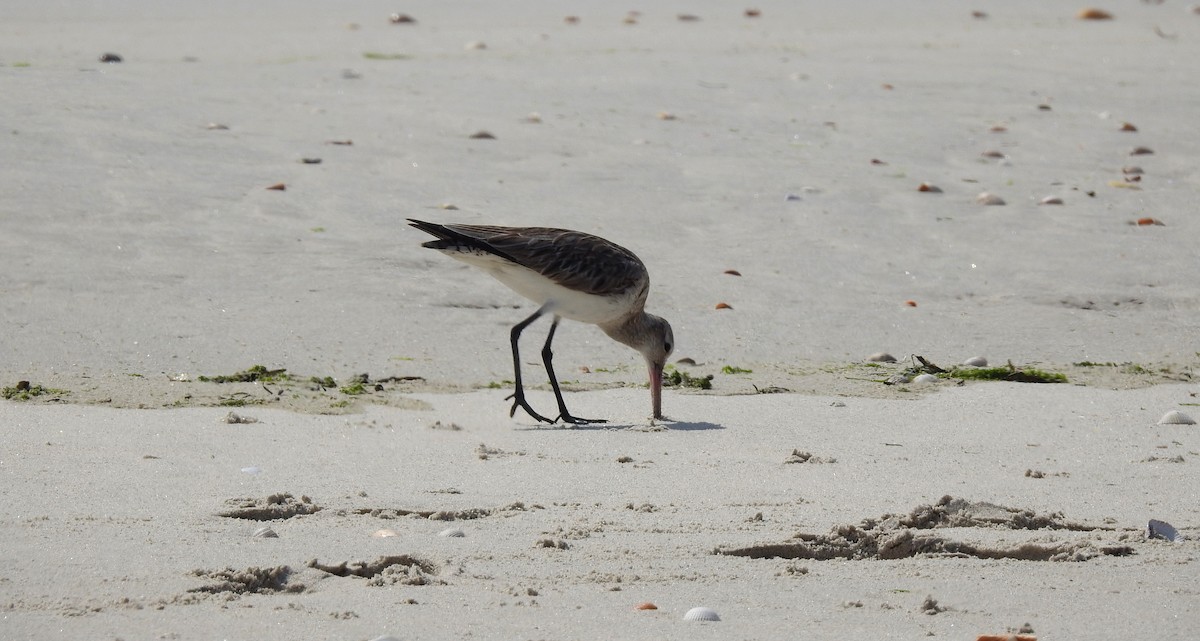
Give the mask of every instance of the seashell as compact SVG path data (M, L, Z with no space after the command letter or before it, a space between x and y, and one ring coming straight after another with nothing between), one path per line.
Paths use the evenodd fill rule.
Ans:
M1123 122L1119 130L1126 132L1137 132L1138 130L1136 126L1128 122Z
M993 133L1003 133L1008 131L1007 127L1003 125L995 125L990 127L989 131Z
M971 12L972 17L979 19L986 19L989 15L985 12L977 10Z
M105 52L99 57L99 61L103 63L119 63L123 62L122 57L118 54L109 52Z
M1165 223L1157 219L1150 217L1144 217L1137 219L1134 223L1139 226L1165 226Z
M322 158L310 157L301 158L301 164L322 164Z
M976 202L983 205L992 206L1001 206L1006 204L1002 198L994 194L987 192L981 192L976 198Z
M1172 410L1163 415L1158 422L1158 424L1170 424L1191 425L1196 424L1196 421L1190 416L1178 410Z
M917 189L920 192L938 193L942 193L944 191L942 189L936 186L926 182L922 182Z
M876 158L872 158L870 161L871 164L876 165L886 165L889 164L885 161Z
M785 197L785 201L789 202L796 201L800 201L801 197L796 194L789 193Z
M285 191L286 189L286 184L282 182L268 186L264 189L270 190Z
M706 607L694 607L686 612L683 619L687 621L719 621L721 620L716 611Z
M449 538L461 538L465 537L465 533L461 528L451 527L453 528L448 528L439 532L438 536Z
M475 133L470 135L469 137L470 139L493 140L497 138L489 132L484 130L480 130Z
M1161 539L1173 542L1181 542L1187 539L1182 535L1172 526L1168 523L1159 520L1151 519L1148 524L1147 533L1147 538L1154 539Z
M254 466L247 467L241 468L241 472L252 475L256 475L262 472L261 468Z
M336 145L341 146L349 146L353 145L352 140L347 139L343 140L329 140L326 144Z
M1144 174L1144 170L1138 166L1126 166L1122 168L1122 173L1128 175L1140 175Z
M867 361L872 362L896 362L896 358L890 354L885 352L877 352L867 357Z
M471 41L464 44L464 49L469 50L482 50L487 48L487 46L484 42L480 41Z
M256 529L251 536L255 538L279 538L277 533L269 527L261 527Z
M1129 155L1148 155L1155 154L1153 150L1147 147L1139 146L1132 149L1131 150Z
M939 379L935 375L926 373L914 377L911 382L916 385L924 385L937 383Z
M732 310L733 308L729 304L722 302L720 302L715 305L715 309L728 309Z
M677 20L685 22L695 22L700 20L700 17L692 14L677 14Z
M623 24L632 25L637 24L637 20L635 16L631 15L628 15L622 20Z
M229 130L229 127L226 125L218 123L209 123L206 128L209 130Z
M459 207L451 203L442 203L438 205L438 209L449 210L458 210Z
M916 307L918 306L917 301L909 299L911 300L907 300L903 303L907 306L912 307Z
M728 269L723 272L723 273L727 275L737 276L741 276L741 273L739 271L732 269Z
M381 529L372 533L371 536L375 538L386 538L397 537L398 533L393 530L389 529Z
M1078 19L1089 20L1111 20L1114 16L1110 13L1101 9L1091 8L1086 8L1079 11L1076 16Z
M543 121L540 113L536 112L532 112L525 117L525 122L534 124L538 124Z
M578 16L571 15L564 17L564 23L572 25L578 24L580 22L580 18Z
M406 14L394 13L389 16L389 22L393 24L415 24L417 20Z
M635 606L634 610L658 610L657 606L651 602L644 602Z
M1052 109L1051 105L1044 103L1037 105L1037 109L1043 111L1048 111L1052 110Z
M1039 201L1039 205L1060 205L1064 204L1063 200L1059 197L1055 196L1047 196Z
M745 17L752 18L761 17L761 11L756 8L749 8L744 11Z
M674 114L665 111L661 111L657 113L657 118L661 120L675 120L678 118Z
M889 83L883 83L882 85L881 83L881 88L885 90L893 90L895 86Z
M964 366L973 367L985 367L989 364L986 358L981 356L977 356L966 359L963 363Z
M988 150L981 153L980 156L986 158L1001 159L1006 157L1005 153L995 150Z

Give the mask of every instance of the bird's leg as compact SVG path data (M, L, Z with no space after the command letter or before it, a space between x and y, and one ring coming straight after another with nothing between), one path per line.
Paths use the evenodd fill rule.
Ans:
M586 419L572 416L567 409L552 365L552 356L551 343L560 320L560 316L555 315L545 343L541 353L544 365L546 370L553 390L555 394L560 414L556 420L560 419L565 423L577 424L604 423L606 419Z
M514 379L515 385L514 393L504 400L513 400L513 404L510 410L510 417L514 416L518 407L524 409L530 416L539 421L552 424L556 421L549 419L539 414L532 409L525 399L522 381L518 344L521 332L530 324L537 320L545 311L544 307L539 309L530 316L513 327L510 334L514 365ZM557 384L555 388L557 393Z

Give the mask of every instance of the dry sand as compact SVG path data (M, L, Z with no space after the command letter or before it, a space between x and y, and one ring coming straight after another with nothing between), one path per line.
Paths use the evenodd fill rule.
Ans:
M1191 638L1197 626L1195 539L1200 536L1197 426L1155 424L1168 409L1199 415L1200 251L1196 60L1200 59L1200 15L1181 2L1121 2L1107 21L1076 20L1079 5L1058 2L765 4L758 18L713 1L617 8L608 3L361 3L271 2L186 4L45 2L8 7L0 28L1 144L0 384L48 391L26 401L2 400L0 638L374 638L382 635L493 638L959 638L1031 628L1039 638ZM665 422L651 426L639 357L588 326L564 325L554 348L573 411L613 419L602 428L560 429L507 418L508 327L533 309L498 283L426 249L406 218L569 227L599 234L639 252L652 272L651 311L671 319L688 374L714 377L712 391L668 390ZM973 356L1066 374L1071 383L882 384L911 364L914 353L946 368ZM261 365L291 378L221 384L199 380ZM1143 537L1149 518L1168 520L1192 540L1175 544ZM686 609L703 604L721 613L718 623L683 622ZM862 360L882 350L903 362L875 367ZM534 407L550 407L550 394L535 384ZM978 205L981 191L1001 196L1005 206ZM416 24L390 24L392 11L406 11ZM230 409L259 422L224 423ZM278 538L250 536L265 524Z

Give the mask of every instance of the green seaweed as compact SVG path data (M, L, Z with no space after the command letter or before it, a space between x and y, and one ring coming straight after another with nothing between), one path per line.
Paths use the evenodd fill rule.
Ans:
M702 377L694 377L687 373L676 370L664 372L662 384L668 387L687 387L705 390L711 389L713 376L712 374Z
M347 395L362 395L368 393L366 386L363 381L356 381L348 385L344 386L339 389L340 392Z
M290 379L284 368L270 370L261 365L255 365L243 371L228 375L206 376L199 376L198 380L202 382L211 382L221 384L235 382L257 382L272 383Z
M16 385L8 387L4 387L0 392L4 399L19 401L27 401L35 397L46 395L53 395L57 396L70 393L66 390L51 388L47 388L39 384L35 384L31 385L28 381L20 381Z
M752 373L752 370L742 368L735 366L725 365L727 366L722 367L721 373L729 375L736 374L747 374Z
M1064 374L1045 371L1033 368L1019 369L1010 363L1004 367L982 368L955 368L944 375L949 378L957 378L967 380L994 380L1030 383L1064 383L1069 382Z

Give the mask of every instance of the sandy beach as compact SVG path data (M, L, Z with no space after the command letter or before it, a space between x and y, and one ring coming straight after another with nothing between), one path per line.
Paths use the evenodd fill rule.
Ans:
M529 638L974 638L1008 634L1045 639L1192 638L1200 620L1195 584L1200 515L1198 426L1158 422L1172 410L1200 418L1199 132L1200 9L1178 1L1097 4L1111 19L1079 19L1084 4L1031 1L726 5L712 0L637 7L600 2L458 3L228 2L160 5L131 0L107 3L48 2L9 7L1 28L0 269L2 424L0 638ZM651 421L641 357L588 325L564 323L555 340L555 361L572 409L611 422L572 429L507 415L512 369L508 329L536 308L486 275L422 247L407 219L563 227L601 235L638 253L652 274L648 308L674 325L676 373L712 385L665 390L666 421ZM527 330L524 369L534 407L554 407L536 352L549 323ZM1182 540L1147 539L1151 518L1172 524ZM981 380L961 363L975 356L1000 369ZM683 620L698 605L715 610L721 621Z

